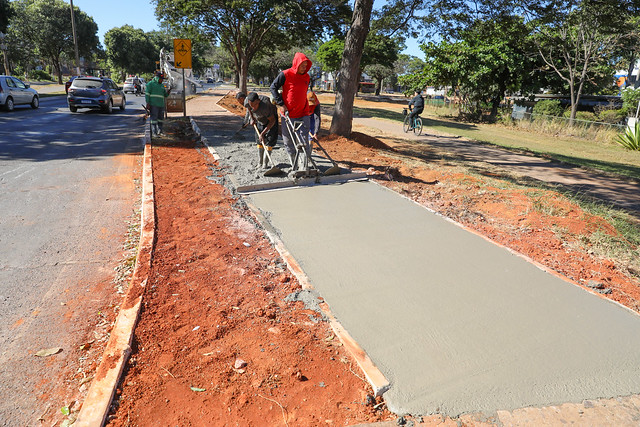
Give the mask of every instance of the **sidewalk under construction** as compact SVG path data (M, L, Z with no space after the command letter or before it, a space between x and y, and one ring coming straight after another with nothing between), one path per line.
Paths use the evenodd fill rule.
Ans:
M397 413L428 414L438 412L453 416L467 412L488 412L628 395L640 392L640 340L640 317L628 309L585 290L515 254L386 189L370 182L354 182L340 185L328 185L253 194L250 199L262 211L336 317L373 360L392 385L384 397L390 409Z
M258 192L243 196L259 210L337 319L373 361L391 385L384 395L389 409L397 413L456 415L477 412L488 413L640 394L640 340L640 316L630 310L585 289L531 261L375 183L359 181L307 186ZM211 148L224 147L222 160L232 172L246 168L245 164L233 162L242 158L238 142L228 140L234 124L228 121L217 124L216 132L202 132Z

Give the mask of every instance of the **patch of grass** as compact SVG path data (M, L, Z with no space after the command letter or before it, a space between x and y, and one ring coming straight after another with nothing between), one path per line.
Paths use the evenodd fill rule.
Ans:
M640 175L640 151L629 151L616 144L599 142L589 139L548 135L520 130L516 127L509 127L497 125L463 123L441 117L423 117L423 125L443 133L460 136L477 141L520 151L524 151L566 163L637 179ZM400 122L404 120L400 106L397 111L391 111L387 109L354 107L354 116L368 118L380 118Z

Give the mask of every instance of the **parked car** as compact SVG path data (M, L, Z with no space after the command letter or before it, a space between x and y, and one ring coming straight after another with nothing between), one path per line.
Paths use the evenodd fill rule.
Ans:
M71 84L67 98L70 111L75 112L80 108L100 109L104 112L111 113L115 105L119 106L120 110L125 110L126 98L121 87L117 86L110 78L86 77L78 77Z
M136 91L135 87L134 82L135 77L128 77L125 81L125 82L123 86L123 92L126 93L135 93ZM140 93L144 95L146 87L146 82L144 78L140 77L138 77L139 82L140 86Z
M33 109L37 109L39 106L39 96L36 90L30 88L30 85L23 82L21 80L11 76L0 75L0 104L6 111L13 111L16 105L30 105Z
M214 82L213 78L209 77L208 79L207 77L207 83L214 83Z

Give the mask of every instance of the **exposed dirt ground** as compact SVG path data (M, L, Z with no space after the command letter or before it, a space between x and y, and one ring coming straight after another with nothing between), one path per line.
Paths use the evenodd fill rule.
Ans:
M115 402L109 426L190 425L348 425L397 418L371 396L371 390L326 323L299 302L290 302L286 296L301 289L244 205L215 180L223 172L207 151L182 131L177 121L169 137L154 146L153 153L157 214L157 244L141 317L135 332L135 348ZM589 243L594 232L620 235L605 219L588 214L558 192L526 187L490 173L470 174L464 168L444 161L427 147L410 146L402 142L372 138L361 132L354 132L351 139L326 135L327 119L321 143L338 162L353 169L368 171L370 178L555 271L634 310L640 312L640 283L636 271L624 262L603 257ZM235 99L229 96L224 104L237 113Z

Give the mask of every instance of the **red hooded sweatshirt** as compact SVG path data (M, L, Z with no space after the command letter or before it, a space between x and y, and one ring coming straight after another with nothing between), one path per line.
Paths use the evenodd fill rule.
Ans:
M297 52L293 58L292 67L280 73L271 86L271 90L277 105L285 105L291 118L300 118L310 114L310 109L307 99L307 92L310 80L309 73L299 74L297 72L298 68L303 62L308 61L307 71L312 65L311 61L301 52ZM277 91L282 86L282 97Z

